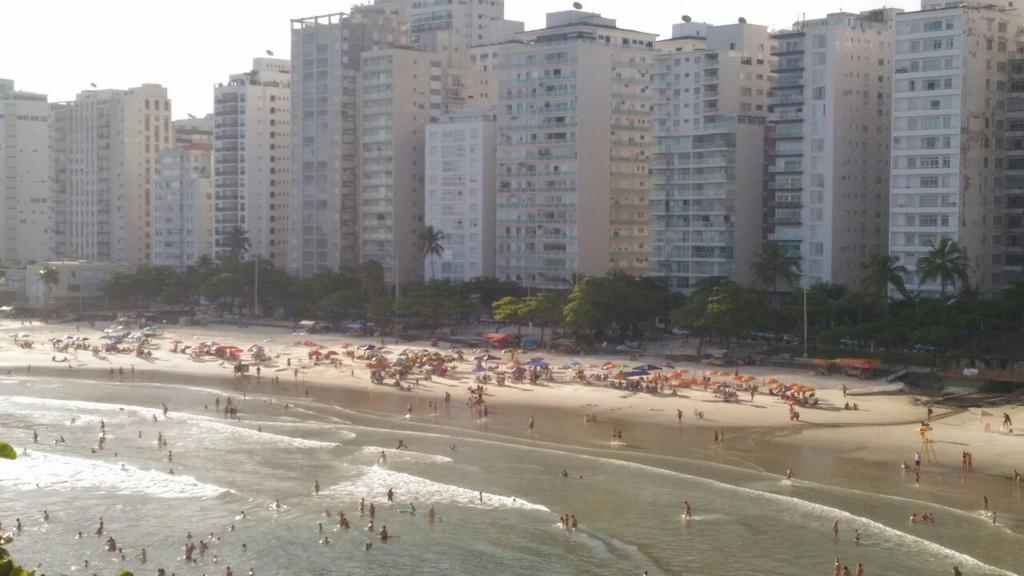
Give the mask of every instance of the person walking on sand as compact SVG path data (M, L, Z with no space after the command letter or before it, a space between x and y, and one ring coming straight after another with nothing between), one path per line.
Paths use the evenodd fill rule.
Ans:
M987 496L983 496L983 511L989 511L989 500Z

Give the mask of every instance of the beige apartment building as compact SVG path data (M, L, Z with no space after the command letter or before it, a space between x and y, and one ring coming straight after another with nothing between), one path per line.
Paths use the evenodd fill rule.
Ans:
M251 71L231 75L227 83L217 85L214 90L214 175L213 244L215 258L221 259L230 254L232 233L237 228L246 231L250 244L248 256L271 260L280 267L287 268L290 208L292 158L291 61L269 58L254 58Z
M581 275L598 276L617 271L636 275L649 272L649 167L652 144L649 124L652 100L650 71L654 63L656 35L616 27L616 21L591 12L567 11L547 14L547 28L523 33L516 38L521 42L498 52L498 162L496 274L499 278L516 281L528 287L566 289Z
M68 116L59 123L66 128L66 163L62 160L66 190L62 211L66 224L66 251L73 258L135 266L147 262L150 254L152 189L160 152L172 146L171 103L163 86L147 83L139 87L123 90L88 90L80 93L62 113Z
M49 181L50 159L49 140L50 108L45 95L14 90L14 81L0 79L0 263L9 267L19 267L31 262L44 261L53 257L55 248L53 202Z
M891 127L892 59L895 17L901 10L879 9L860 13L834 13L822 18L797 22L792 29L773 34L773 55L777 58L772 89L769 141L769 174L765 200L766 239L780 243L791 256L799 258L805 287L822 282L856 287L863 276L862 264L872 255L887 253Z
M423 278L423 257L418 246L424 218L425 133L427 124L439 118L442 111L442 65L430 54L407 47L365 52L361 55L358 107L359 115L359 169L360 187L359 226L361 261L376 261L383 265L388 282L402 284Z
M656 145L652 167L653 187L650 203L654 273L667 278L673 290L690 291L700 280L721 275L749 285L754 280L751 268L762 244L765 133L771 70L770 43L767 27L740 22L736 24L717 26L686 20L673 26L673 38L658 43L659 52L653 70L653 130Z

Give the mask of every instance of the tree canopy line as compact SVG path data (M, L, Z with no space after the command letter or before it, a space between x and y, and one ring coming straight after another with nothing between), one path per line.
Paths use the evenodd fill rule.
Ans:
M105 289L110 305L124 308L189 307L204 303L225 314L249 314L254 309L257 265L259 311L289 319L364 320L385 328L398 325L405 329L437 330L489 316L497 323L520 331L527 324L540 329L542 341L554 334L586 347L606 343L642 342L662 336L670 326L687 329L702 349L708 341L728 348L738 337L753 331L793 334L803 333L803 297L799 261L774 242L767 242L752 267L758 283L750 288L720 276L700 280L688 296L670 290L665 279L614 274L603 277L583 277L568 291L528 291L515 283L485 277L461 283L438 279L404 286L397 300L386 280L383 267L375 261L295 279L268 260L245 259L250 245L243 229L231 236L229 253L218 263L207 257L182 272L144 265L134 272L113 275ZM908 269L895 257L880 253L863 262L863 282L856 287L816 283L807 289L808 332L818 347L850 347L892 352L916 347L936 353L997 339L1000 333L1019 330L1024 316L1024 283L1019 283L996 299L983 300L970 287L967 254L954 242L944 238L919 260L916 272L921 281L939 283L939 297L921 297L904 282ZM444 254L444 234L428 226L420 236L421 253L428 267Z

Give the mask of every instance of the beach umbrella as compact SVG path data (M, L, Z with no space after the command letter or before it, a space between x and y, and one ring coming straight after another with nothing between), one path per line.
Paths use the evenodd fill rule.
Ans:
M632 367L634 371L659 371L663 369L656 365L647 363Z

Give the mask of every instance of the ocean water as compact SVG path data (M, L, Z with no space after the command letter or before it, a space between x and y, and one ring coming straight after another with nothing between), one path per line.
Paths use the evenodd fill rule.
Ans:
M252 567L258 575L381 574L481 575L488 574L621 575L625 574L764 575L830 574L835 556L854 571L859 561L870 575L950 574L955 564L966 575L1014 574L1024 570L1024 537L988 521L982 514L905 498L837 488L694 461L628 458L600 446L576 450L550 444L524 442L445 427L444 416L407 420L385 414L302 401L285 410L284 399L252 394L244 401L236 394L210 388L80 380L0 378L0 437L28 453L14 462L0 461L0 522L7 533L20 517L24 528L9 548L23 564L49 574L114 574L120 568L153 575L160 566L178 575L223 574L229 565L239 575ZM370 519L357 511L361 497L376 507L375 527L386 525L393 538L385 544L365 529ZM196 540L214 535L210 548L194 565L182 560L189 530ZM229 394L240 402L242 421L226 420L213 411L215 398ZM934 525L910 525L907 517L920 510L933 510L940 520ZM345 511L352 528L338 529L337 520L324 517L324 509ZM559 514L575 513L580 527L575 532L559 528ZM103 548L108 534L124 549L125 560ZM174 460L157 447L157 432L166 435ZM102 420L106 427L106 446L95 453ZM693 505L694 519L682 519L683 500ZM440 520L430 526L426 509L434 504ZM103 538L92 534L101 515L107 531ZM839 518L841 537L834 541L830 526ZM332 543L320 544L319 522ZM143 566L137 556L145 546L149 561ZM166 418L159 414L162 401L172 409ZM395 503L386 502L387 489L395 490ZM320 495L313 494L314 480L321 482ZM410 449L393 450L401 439Z

